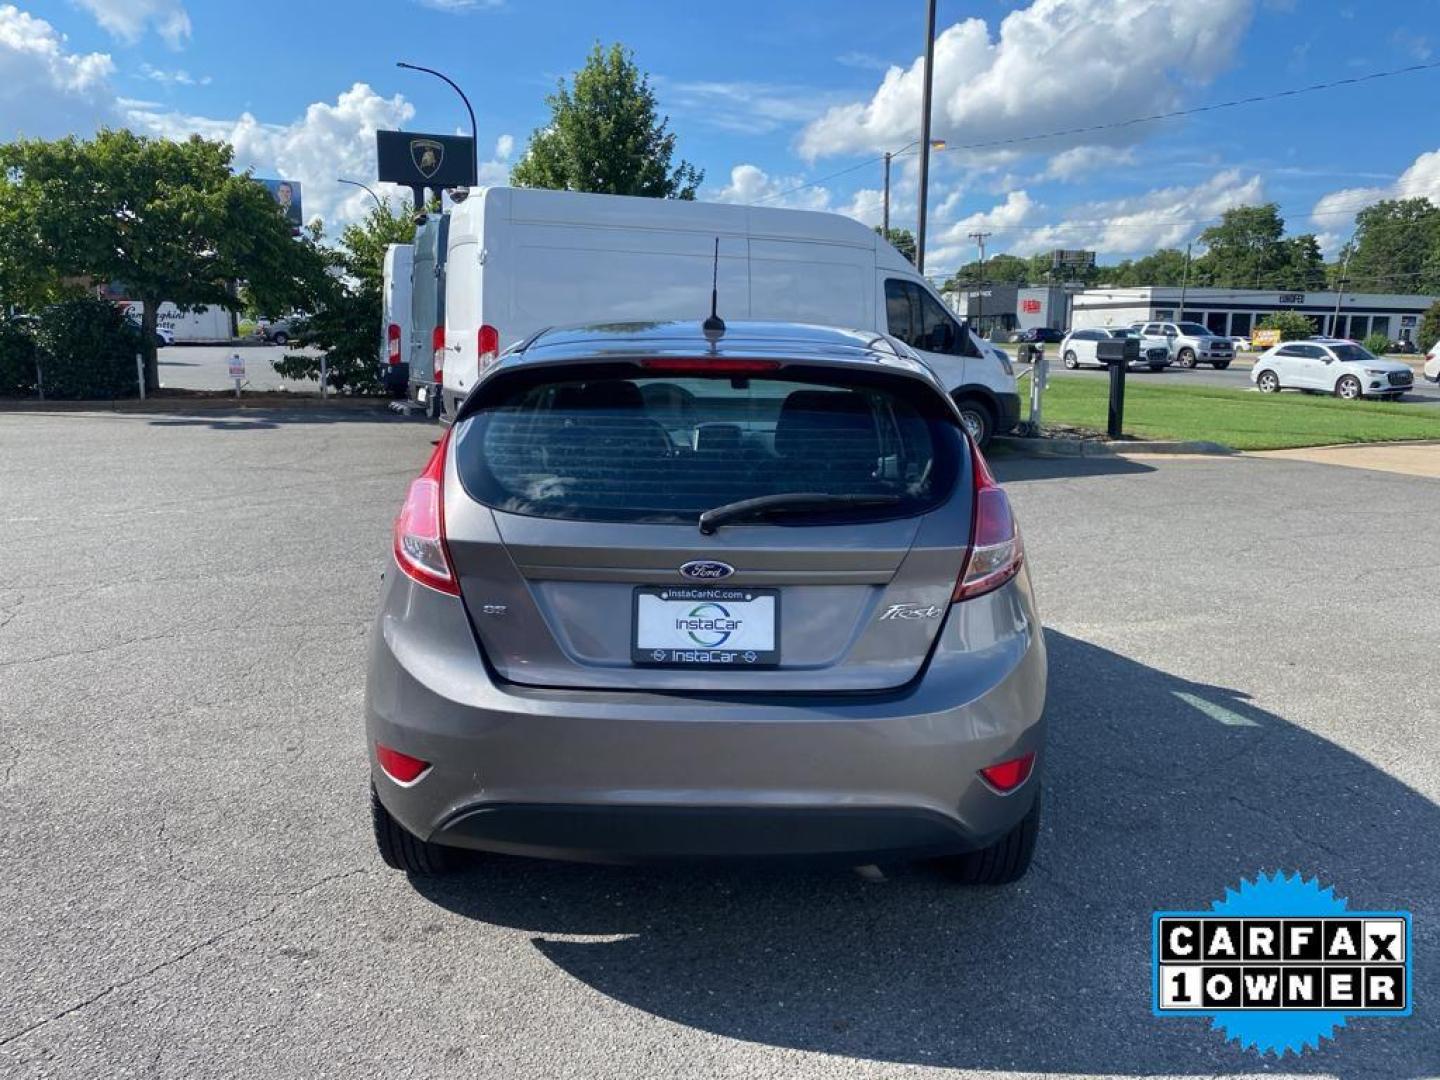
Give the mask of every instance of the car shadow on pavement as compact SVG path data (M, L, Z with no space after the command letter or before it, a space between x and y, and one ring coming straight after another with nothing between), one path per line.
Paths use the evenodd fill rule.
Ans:
M1119 456L1081 457L1034 457L1002 451L987 455L987 460L996 476L1003 483L1037 480L1143 474L1157 471L1153 465Z
M1020 884L1001 888L954 888L923 867L887 868L885 881L868 881L846 869L807 866L595 867L486 856L460 877L414 883L428 899L463 916L533 932L533 946L566 974L618 1001L678 1024L749 1042L884 1062L1010 1071L1132 1075L1252 1073L1278 1067L1291 1074L1408 1078L1440 1073L1440 1020L1434 943L1440 910L1440 811L1434 803L1362 758L1257 707L1240 691L1191 682L1052 630L1045 816L1035 867ZM1154 1018L1150 1011L1150 918L1156 909L1206 909L1230 887L1262 870L1299 870L1331 886L1357 910L1404 909L1414 913L1416 1013L1410 1018L1352 1020L1335 1041L1279 1064L1225 1042L1202 1018Z

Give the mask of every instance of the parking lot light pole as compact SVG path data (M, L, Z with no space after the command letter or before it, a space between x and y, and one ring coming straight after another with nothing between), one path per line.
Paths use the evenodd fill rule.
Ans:
M360 182L351 180L342 177L337 179L337 182L358 187L367 192L375 202L377 209L383 210L382 202L376 192L367 185Z
M926 225L931 129L936 9L936 0L928 0L927 9L925 61L920 139L920 155L917 232L916 243L916 268L923 274L925 262Z
M478 183L478 130L473 109L468 98L458 85L451 78L436 70L402 61L397 63L397 67L429 73L444 81L459 95L467 110L472 131L472 186Z

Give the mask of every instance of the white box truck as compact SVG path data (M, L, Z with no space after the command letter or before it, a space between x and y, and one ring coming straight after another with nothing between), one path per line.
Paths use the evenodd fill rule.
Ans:
M382 295L382 337L379 356L379 374L381 383L393 393L405 394L408 384L408 346L411 336L411 302L414 247L410 244L390 244L386 250L383 262Z
M451 210L446 263L442 395L445 416L452 416L486 367L506 348L547 327L592 323L704 318L709 314L712 273L718 237L718 310L722 318L806 322L886 332L915 348L951 391L972 434L983 443L1018 422L1019 401L1009 357L960 322L910 262L866 225L838 214L698 202L496 187L476 191Z

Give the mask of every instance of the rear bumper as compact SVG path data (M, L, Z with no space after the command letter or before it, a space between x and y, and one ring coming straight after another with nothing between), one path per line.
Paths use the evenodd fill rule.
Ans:
M405 828L421 838L457 846L541 857L622 862L680 858L826 856L861 861L968 850L986 845L1013 827L1029 810L1039 789L1044 740L1045 650L1025 576L989 595L952 608L933 662L923 675L902 690L870 694L685 694L552 690L499 683L487 673L460 600L431 592L392 571L372 641L365 705L372 773L380 799ZM979 768L1033 751L1039 755L1036 771L1017 791L1001 796L979 779ZM431 769L409 787L393 783L373 761L376 741L433 763Z

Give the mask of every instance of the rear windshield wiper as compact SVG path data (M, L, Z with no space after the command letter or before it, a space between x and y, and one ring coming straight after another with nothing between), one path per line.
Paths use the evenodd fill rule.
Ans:
M821 511L840 508L895 505L904 501L904 496L896 494L857 494L803 493L775 494L740 500L707 510L699 516L699 531L705 535L712 535L720 525L742 519L780 513L798 513L815 510Z

